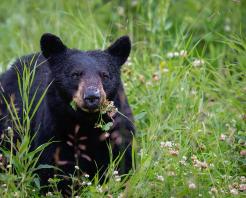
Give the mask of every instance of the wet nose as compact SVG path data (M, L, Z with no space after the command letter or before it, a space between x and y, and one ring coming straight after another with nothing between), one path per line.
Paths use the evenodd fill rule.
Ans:
M84 99L86 107L90 109L94 109L98 108L100 100L100 93L99 89L98 89L95 87L88 87L85 92L84 95Z

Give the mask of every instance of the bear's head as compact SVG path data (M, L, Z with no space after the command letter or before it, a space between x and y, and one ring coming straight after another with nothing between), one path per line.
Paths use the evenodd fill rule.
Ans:
M42 35L40 42L42 54L48 61L51 72L54 79L54 84L62 97L68 101L74 101L79 108L83 111L90 112L98 112L100 105L107 99L112 101L116 94L121 81L120 76L120 69L127 59L130 53L131 47L131 43L128 36L121 37L105 50L83 51L66 47L63 43L60 38L50 33L47 33Z

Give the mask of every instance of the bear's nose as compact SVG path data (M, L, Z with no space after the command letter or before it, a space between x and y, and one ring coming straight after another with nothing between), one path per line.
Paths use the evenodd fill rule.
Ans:
M95 87L88 87L85 92L84 94L84 98L85 106L89 109L95 109L99 107L100 97L100 91Z

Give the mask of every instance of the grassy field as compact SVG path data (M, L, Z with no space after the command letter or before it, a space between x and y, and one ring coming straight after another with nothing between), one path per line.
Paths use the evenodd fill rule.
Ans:
M94 182L86 181L85 187L78 193L83 197L135 197L244 197L246 193L246 107L245 103L246 95L246 0L142 0L110 1L106 0L84 1L61 1L1 0L0 7L0 68L3 73L16 57L39 50L39 38L45 32L49 32L59 35L69 47L85 50L105 47L119 36L127 34L131 37L133 44L131 56L122 71L126 92L135 116L137 130L134 145L136 156L136 168L131 172L127 181L121 180L112 173L108 182L101 186ZM18 155L11 157L20 163L13 165L0 174L0 197L40 197L38 179L26 165L33 160L27 149ZM60 193L55 190L47 195L51 197L60 197ZM55 188L56 180L50 182ZM76 184L77 178L73 177Z

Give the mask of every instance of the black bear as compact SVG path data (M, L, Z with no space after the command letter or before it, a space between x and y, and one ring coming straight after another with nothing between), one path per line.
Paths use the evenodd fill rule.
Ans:
M31 132L35 135L32 144L33 149L49 141L53 142L43 151L38 164L50 164L58 167L67 175L74 173L75 167L79 167L83 172L89 174L91 178L99 171L99 175L103 177L110 160L109 147L111 147L114 159L120 154L123 155L119 169L120 174L127 173L131 168L132 164L131 147L132 137L134 130L132 113L125 95L120 73L121 67L126 61L130 53L131 47L131 43L128 36L121 37L109 47L105 50L82 51L77 49L70 49L63 43L59 37L49 33L44 33L40 39L41 52L25 56L20 58L13 64L11 68L1 75L0 80L1 103L0 136L4 133L10 124L10 117L6 105L14 95L14 103L19 116L22 120L23 104L18 85L18 80L17 71L21 74L23 71L24 65L28 67L35 67L35 76L30 93L30 99L35 95L34 103L31 112L46 89L48 90L34 117L31 121ZM100 107L109 101L113 101L114 106L121 112L111 116L107 113L101 114ZM54 170L48 169L38 172L43 185L47 184L48 179L54 176ZM95 126L100 116L105 123L109 122L113 120L113 124L106 135L102 129ZM64 181L59 184L61 189L64 189L64 185L68 185L70 181Z

